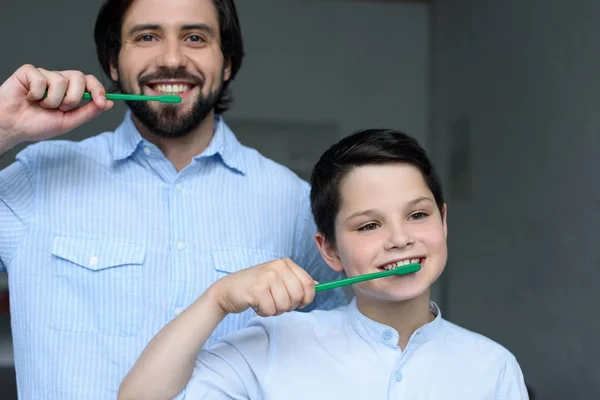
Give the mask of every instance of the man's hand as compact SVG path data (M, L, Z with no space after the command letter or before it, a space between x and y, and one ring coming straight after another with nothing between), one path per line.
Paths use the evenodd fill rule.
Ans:
M261 316L273 316L304 307L313 301L315 294L315 282L306 271L287 258L272 261L238 271L221 279L213 284L209 290L219 310L224 314L243 312L251 307Z
M12 147L22 142L43 140L65 133L90 120L114 105L113 101L107 101L105 88L96 78L78 71L49 71L29 65L24 65L17 70L0 87L0 154ZM86 90L91 93L93 100L84 105L80 106L83 94ZM47 98L43 97L47 91Z

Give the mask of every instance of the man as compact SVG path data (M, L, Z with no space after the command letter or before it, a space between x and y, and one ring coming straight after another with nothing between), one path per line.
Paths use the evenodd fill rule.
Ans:
M95 28L98 57L105 71L123 92L150 94L167 93L183 97L178 105L131 101L123 123L113 132L107 132L78 143L63 141L42 141L21 152L14 163L0 173L0 269L9 273L12 320L19 399L116 399L119 384L152 336L219 278L243 268L269 262L275 266L300 265L318 282L339 278L322 261L313 239L315 230L310 212L308 184L284 167L241 145L221 117L230 100L227 87L242 66L243 46L236 10L232 0L108 0L100 11ZM0 154L18 143L52 138L90 120L113 106L99 80L76 71L49 71L25 64L0 87ZM224 318L208 343L244 326L255 313L251 310ZM345 302L342 291L317 295L316 308L330 309ZM92 93L93 100L79 107L83 91Z

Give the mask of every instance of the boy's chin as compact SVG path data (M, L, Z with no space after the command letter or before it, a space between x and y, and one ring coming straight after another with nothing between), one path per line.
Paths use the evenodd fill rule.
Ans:
M416 287L392 288L385 290L358 292L356 293L357 297L361 297L366 300L379 302L384 303L399 303L406 302L420 298L428 298L429 290L429 286L424 285L421 287Z

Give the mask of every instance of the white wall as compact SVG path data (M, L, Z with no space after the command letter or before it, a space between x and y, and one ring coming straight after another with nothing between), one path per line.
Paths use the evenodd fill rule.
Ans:
M430 141L441 165L448 166L452 141L447 129L462 115L471 123L472 197L461 200L450 199L449 221L450 257L446 304L450 316L457 322L486 334L506 345L519 359L528 380L543 400L600 399L600 368L598 363L600 328L595 312L600 300L600 249L598 245L600 220L599 150L600 59L598 18L600 3L596 1L522 0L446 0L434 3L434 21L433 133Z

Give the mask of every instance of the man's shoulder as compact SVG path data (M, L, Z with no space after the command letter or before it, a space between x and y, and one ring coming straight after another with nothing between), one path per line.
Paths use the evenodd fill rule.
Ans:
M275 180L287 184L304 191L308 189L309 185L307 181L303 179L289 167L263 154L257 149L238 143L239 151L243 156L246 163L247 171L247 175L253 178L258 178L268 176L271 183Z
M63 166L74 164L79 164L91 161L99 162L104 164L110 162L112 155L112 145L115 132L107 131L78 141L76 140L57 139L41 141L27 146L16 155L17 160L25 161L28 165L40 167L50 164L58 163Z

